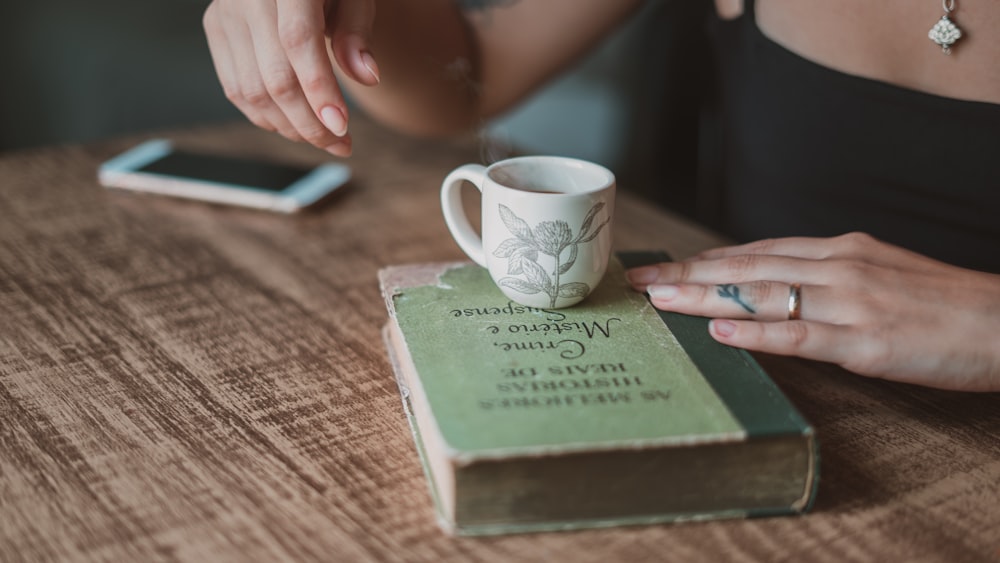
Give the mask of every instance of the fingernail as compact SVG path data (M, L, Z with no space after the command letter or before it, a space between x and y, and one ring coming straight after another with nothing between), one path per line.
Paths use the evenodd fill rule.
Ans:
M347 121L342 111L333 106L325 106L320 112L320 117L325 126L335 135L342 138L347 132Z
M711 321L711 329L718 335L724 337L730 337L736 330L736 325L733 321L716 319L716 320Z
M654 282L658 276L659 271L657 267L653 266L645 266L628 270L626 273L627 279L634 285L645 285Z
M647 288L647 292L651 298L665 300L669 300L674 298L678 294L679 290L678 286L667 284L665 285L651 285Z
M363 65L378 85L380 82L380 77L377 65L372 55L369 51L365 50L360 52L360 57Z
M345 45L352 70L359 81L369 82L363 78L367 75L376 84L380 84L380 76L378 67L372 54L367 48L367 42L361 35L355 34L351 34L345 38Z

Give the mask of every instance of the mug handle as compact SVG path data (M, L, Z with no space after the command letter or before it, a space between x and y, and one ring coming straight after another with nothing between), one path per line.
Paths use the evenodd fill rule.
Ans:
M471 225L463 207L460 189L463 181L467 181L471 183L482 193L485 177L486 167L476 164L466 164L452 171L443 181L441 189L441 203L445 221L455 240L464 252L474 261L482 267L487 267L482 240Z

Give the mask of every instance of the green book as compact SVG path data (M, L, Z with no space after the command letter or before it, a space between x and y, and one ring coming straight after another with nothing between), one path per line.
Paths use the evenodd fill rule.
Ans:
M818 447L812 429L747 352L716 343L708 334L706 319L658 311L625 281L624 268L666 260L664 253L622 253L614 260L597 290L579 305L567 309L547 310L522 306L508 300L495 286L485 269L467 262L391 266L378 273L390 318L383 333L441 526L450 533L477 535L719 518L802 513L812 504L817 485Z

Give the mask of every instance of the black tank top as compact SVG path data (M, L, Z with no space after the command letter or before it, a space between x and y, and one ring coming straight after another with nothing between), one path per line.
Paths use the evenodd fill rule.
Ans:
M757 26L753 0L746 0L744 15L734 20L713 19L720 67L723 176L722 223L735 238L746 240L795 235L830 236L860 230L882 239L952 264L1000 273L1000 105L946 98L832 70L793 53L764 36Z

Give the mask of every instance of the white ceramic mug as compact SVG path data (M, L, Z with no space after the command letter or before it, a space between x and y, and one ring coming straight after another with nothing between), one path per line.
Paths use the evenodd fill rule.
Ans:
M472 260L488 269L492 278L507 297L520 304L540 308L558 308L571 306L581 301L595 289L605 273L612 246L612 222L616 185L614 176L606 167L578 159L547 156L528 156L504 160L487 167L476 164L466 164L452 171L442 183L441 202L446 223L457 243ZM468 181L482 192L482 237L473 229L463 208L460 189L463 181Z

